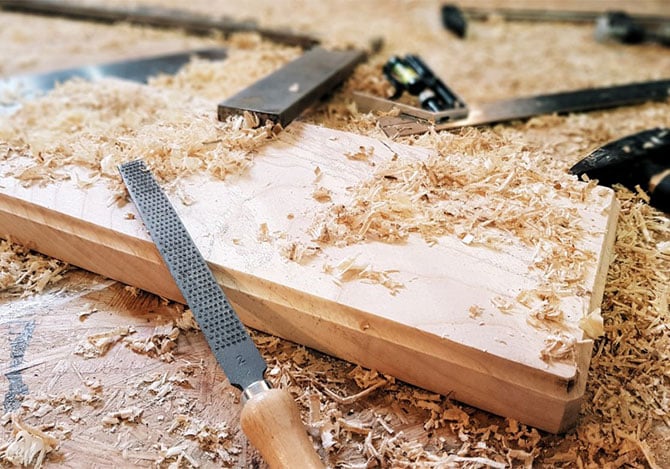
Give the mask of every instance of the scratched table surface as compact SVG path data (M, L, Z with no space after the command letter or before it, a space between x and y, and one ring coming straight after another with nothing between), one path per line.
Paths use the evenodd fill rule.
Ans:
M607 335L596 344L582 423L567 435L549 435L402 384L393 380L263 334L253 334L269 364L269 380L290 390L300 405L309 431L326 422L333 440L320 436L320 449L336 467L489 466L552 466L670 467L670 421L657 409L668 409L669 375L665 367L669 342L667 217L640 207L639 201L623 195L620 228L603 304ZM227 383L200 334L182 323L184 307L81 270L71 269L58 281L36 294L4 291L0 299L0 393L5 415L0 418L0 450L5 450L16 434L11 413L59 441L44 463L50 467L180 467L255 467L264 465L239 429L239 393ZM589 85L662 78L670 74L670 50L653 44L632 48L591 44L592 29L587 25L553 24L541 26L529 24L473 23L471 41L460 43L443 32L436 14L439 2L337 2L303 2L300 9L283 1L215 5L200 0L189 2L147 0L143 3L234 15L239 18L258 17L262 23L314 33L328 42L367 45L372 37L385 37L384 55L419 51L466 99L481 100ZM178 32L92 24L0 12L0 74L7 75L222 43L221 38L191 37ZM446 148L478 135L480 147L513 144L543 155L543 164L552 159L568 163L614 136L658 125L670 126L669 102L574 117L551 117L494 128L491 132L470 130L436 140ZM322 104L305 119L381 137L379 130L361 127ZM670 14L664 1L607 3L645 13ZM623 349L631 356L626 377L618 367L602 358ZM601 2L559 2L564 8L600 8ZM618 278L626 278L639 287L637 293L627 294ZM634 336L656 353L646 353L627 339ZM29 278L32 258L21 259L22 271ZM404 140L417 145L435 145L435 139ZM537 0L512 3L512 6L539 7ZM463 2L479 5L509 5L504 2ZM657 273L645 272L645 264L655 265ZM13 250L6 246L2 255L11 259ZM639 311L656 315L651 323ZM497 42L497 49L480 49ZM439 53L445 47L454 54Z

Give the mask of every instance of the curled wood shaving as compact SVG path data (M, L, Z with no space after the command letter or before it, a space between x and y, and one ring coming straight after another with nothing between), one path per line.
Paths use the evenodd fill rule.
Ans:
M41 467L47 455L56 449L59 442L54 438L40 430L30 426L21 421L18 417L13 417L12 422L15 434L14 440L0 451L0 461L6 461L15 465L30 466L37 469Z
M112 426L116 425L122 422L136 423L140 422L141 415L145 410L137 406L132 406L130 407L124 408L117 411L110 412L103 416L101 421L103 425Z
M371 146L369 147L360 146L357 152L348 152L344 154L348 159L362 161L369 160L374 153L374 147Z
M379 381L367 388L360 392L350 396L345 397L341 397L331 390L324 386L323 389L326 395L333 399L340 404L350 404L370 394L376 390L382 387L387 383L386 380L379 380Z
M180 334L180 328L176 327L171 321L170 323L155 327L153 332L149 337L136 339L128 338L124 339L124 342L128 348L137 353L144 354L153 357L157 357L162 360L168 362L175 361L172 352L177 347L177 340Z
M280 252L283 256L292 261L301 264L313 258L319 254L321 250L320 246L312 243L307 244L306 242L286 240L285 242L279 242L278 247Z
M332 201L332 192L324 187L320 186L315 189L312 194L312 197L319 202L323 203Z
M469 309L469 316L472 318L476 318L482 315L485 309L480 306L476 305L472 305Z
M52 259L32 251L23 246L13 243L9 240L0 239L0 292L12 296L24 296L28 294L41 292L49 285L54 284L63 279L69 268L68 264L58 260Z
M332 275L336 278L338 282L347 282L357 280L380 285L388 289L392 295L397 294L405 286L401 283L392 279L391 275L399 272L395 270L377 270L370 264L357 262L357 256L344 259L334 266L327 263L323 265L324 272Z
M175 322L175 326L182 331L199 331L200 329L195 319L192 311L188 307Z
M579 320L579 325L580 329L582 329L589 338L596 339L603 336L605 334L604 323L600 308L597 308Z
M174 461L169 462L168 469L177 469L181 467L185 464L189 465L186 467L200 468L200 463L186 452L190 449L190 445L187 443L181 443L181 444L173 446L169 448L161 450L161 457L157 462L157 464L163 464L174 458Z
M575 362L575 353L576 341L575 337L558 333L560 334L550 335L545 339L543 348L540 352L540 357L547 362L556 361L562 361Z
M85 358L94 358L103 356L117 343L127 336L136 332L132 327L127 326L125 327L119 327L106 332L91 335L87 337L85 341L79 343L75 349L74 354L82 356Z

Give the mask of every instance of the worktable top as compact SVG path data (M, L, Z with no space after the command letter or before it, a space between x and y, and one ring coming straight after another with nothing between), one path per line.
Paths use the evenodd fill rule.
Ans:
M239 429L239 392L229 385L199 333L180 323L185 318L183 306L90 273L65 266L2 241L0 285L0 388L6 415L0 418L0 456L14 435L10 412L20 408L21 420L58 439L58 447L46 459L45 467L167 466L178 461L185 467L257 467L264 464ZM315 434L332 465L338 467L411 467L422 464L443 467L502 467L535 464L541 466L670 465L668 353L670 349L668 298L670 219L646 206L641 197L621 189L617 192L621 213L602 306L606 335L595 342L582 416L575 430L555 436L458 403L379 374L262 333L252 335L269 363L269 380L289 389L300 405L309 430ZM636 46L595 43L591 25L510 23L497 19L471 23L469 37L463 42L441 29L438 2L371 1L367 2L241 2L216 5L202 1L143 0L143 4L181 8L244 19L252 17L264 25L313 34L328 44L367 46L375 37L384 37L386 47L359 70L332 99L303 115L302 121L382 139L385 135L366 117L347 112L349 92L358 88L384 90L378 68L390 54L418 53L467 101L487 101L501 98L670 77L670 49L651 44ZM231 49L231 62L240 72L212 93L229 96L298 54L298 49L268 44L250 35L225 39L123 25L102 25L0 12L0 77L184 49L222 45ZM537 117L526 122L397 139L401 143L446 152L509 152L535 161L539 172L567 168L605 142L648 128L670 125L669 101L585 114ZM664 1L617 2L610 5L642 13L670 15ZM546 2L470 2L460 4L538 8ZM32 274L46 265L63 278L47 285ZM566 9L590 9L601 2L552 2ZM5 143L0 125L0 152L9 151ZM102 342L104 354L89 348ZM116 1L114 5L138 4L134 1Z

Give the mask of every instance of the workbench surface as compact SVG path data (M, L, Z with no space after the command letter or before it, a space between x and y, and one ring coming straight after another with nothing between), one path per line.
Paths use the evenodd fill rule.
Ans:
M21 424L44 431L51 446L44 467L262 467L264 463L239 429L240 395L226 380L200 334L193 329L181 305L39 255L3 239L0 252L0 388L5 414L0 420L0 465L11 465L1 458ZM303 418L322 455L333 467L571 467L670 466L669 329L670 220L644 203L644 195L618 189L617 198L621 209L602 307L606 334L595 341L584 403L576 428L558 436L467 406L383 375L256 331L252 334L269 364L269 381L288 389L300 405ZM464 100L472 102L670 77L670 48L649 44L634 46L595 43L592 27L586 24L505 22L500 17L471 23L468 38L459 41L440 26L438 2L371 1L367 2L237 2L218 5L202 1L145 0L141 3L255 19L262 25L312 34L328 45L368 46L371 40L382 36L385 46L330 99L304 114L301 121L381 139L386 138L371 117L357 114L351 104L351 90L386 92L379 68L391 54L418 53ZM124 25L105 25L0 12L0 77L195 47L228 46L231 72L217 87L199 91L209 99L227 97L300 54L298 48L271 44L247 33L229 38L189 36L181 32ZM605 142L652 127L670 126L669 101L585 114L537 117L524 122L395 139L400 143L445 153L522 155L542 172L562 171ZM665 1L618 2L609 4L633 12L670 16ZM460 2L464 5L538 8L547 2ZM600 8L601 2L553 2L566 10ZM0 124L0 153L10 155L8 127ZM137 5L135 1L116 1L114 5Z

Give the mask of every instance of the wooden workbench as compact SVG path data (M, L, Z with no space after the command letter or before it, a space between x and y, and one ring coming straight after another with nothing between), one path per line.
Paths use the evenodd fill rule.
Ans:
M522 464L532 460L544 465L607 464L614 466L655 461L660 468L669 463L667 448L668 430L659 411L669 405L661 400L669 385L664 363L670 335L667 324L668 220L623 191L619 196L622 209L614 260L605 288L603 307L607 335L596 344L581 423L567 435L555 436L452 402L446 397L426 392L264 334L254 335L270 365L270 380L287 387L302 406L304 420L313 433L327 420L333 440L320 438L332 465L354 468L369 461L400 467L431 461L437 465ZM173 323L183 316L183 307L76 269L37 295L21 296L21 288L8 288L0 306L0 349L6 378L0 384L6 411L22 405L24 422L47 432L59 441L59 449L50 453L48 464L72 467L147 466L191 459L204 467L250 467L261 463L238 428L239 406L237 391L227 384L200 335L186 326L174 333ZM509 24L496 20L473 24L468 41L460 42L440 29L436 3L392 4L388 2L306 3L301 10L281 4L247 2L243 5L221 7L221 13L260 18L263 23L316 33L328 42L366 44L372 37L383 36L387 46L373 64L393 53L418 52L467 100L486 100L515 95L666 77L670 72L670 51L655 45L631 47L593 43L589 26ZM457 133L406 139L401 142L444 151L478 152L494 149L528 153L546 168L572 164L590 150L610 139L653 126L670 126L670 104L656 103L632 108L565 117L550 116L484 130L469 129ZM0 72L5 75L135 55L222 43L219 39L189 37L176 32L146 30L125 25L105 26L0 13L3 59ZM378 137L382 134L366 119L351 118L338 107L347 97L337 94L331 107L324 103L304 120ZM222 87L221 94L232 93L268 70L246 67L248 72ZM271 62L272 49L260 51L253 39L244 45L257 63ZM33 259L4 244L7 259L15 256L22 272L29 271ZM7 415L0 423L0 444L11 441L12 426ZM641 2L633 4L641 12L662 12L663 2ZM105 344L103 354L89 348L93 334L113 331L109 336L92 338ZM354 79L374 81L375 71L364 67ZM212 5L190 1L189 8L205 11ZM84 47L82 36L96 47ZM644 347L658 351L649 357ZM356 86L353 79L344 91Z

